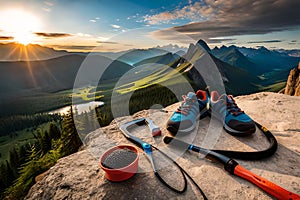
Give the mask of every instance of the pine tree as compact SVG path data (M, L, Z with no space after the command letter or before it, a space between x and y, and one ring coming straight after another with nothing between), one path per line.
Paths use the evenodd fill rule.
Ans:
M61 137L62 143L61 152L60 152L62 156L68 155L76 152L82 144L82 142L77 132L76 127L74 123L74 118L72 112L73 114L72 107L69 112L65 115L64 115L62 124L62 139Z
M48 130L50 138L56 140L60 138L61 134L61 132L57 126L53 123L53 122L49 124L49 132Z
M25 163L29 148L30 147L29 144L27 144L20 146L20 147L18 152L20 165L24 164Z
M16 149L16 147L12 148L9 152L9 163L12 170L12 174L14 178L14 179L18 177L18 169L20 165L20 159L18 153Z
M15 178L13 175L13 172L7 160L5 162L1 162L0 169L0 197L2 200L4 196L2 196L2 195L6 188L10 186Z
M40 140L41 148L43 155L47 153L50 149L51 151L52 142L51 137L50 139L49 135L47 131L45 131L42 135Z

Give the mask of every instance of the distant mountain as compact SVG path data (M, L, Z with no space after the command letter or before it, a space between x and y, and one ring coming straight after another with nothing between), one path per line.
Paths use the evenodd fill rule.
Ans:
M233 46L227 47L223 46L220 48L216 47L211 51L212 55L213 55L219 59L231 65L238 67L245 70L250 73L255 74L260 74L263 72L256 64L252 62L237 49L239 48L234 48Z
M238 49L241 53L247 57L251 58L256 56L259 55L270 55L284 57L290 57L289 53L292 53L299 52L300 50L286 50L282 49L278 50L270 50L263 46L259 46L258 48L252 48L240 47L233 45L232 45L227 48L234 48Z
M199 45L203 48L205 48L203 49L210 53L211 51L211 50L207 44L204 40L200 39L197 43Z
M290 52L288 51L284 51L268 50L267 48L263 47L257 48L259 49L240 47L235 47L242 53L247 57L248 57L250 61L254 63L262 69L266 71L271 71L275 69L289 69L294 66L297 65L300 59L299 57L291 56L286 52ZM294 53L296 52L295 50Z
M250 56L249 57L251 61L255 63L261 68L265 69L266 71L270 71L276 69L285 69L290 68L294 66L299 62L299 58L295 57L287 56L280 53L276 51L271 51L267 49L264 47L259 47L261 48L257 49L257 53Z
M224 83L227 93L236 95L241 94L248 94L259 90L255 84L260 80L254 75L249 73L245 70L241 68L233 66L219 59L213 55L211 51L204 52L202 48L199 48L199 45L205 49L205 45L203 39L195 45L191 44L185 56L186 62L194 63L189 69L185 71L188 72L188 76L199 88L203 88L208 85L212 89L217 89L221 86L220 84Z
M298 49L287 50L283 49L277 49L276 51L280 53L282 53L286 55L287 56L296 57L300 57L300 50Z
M156 48L151 48L149 49L134 49L126 52L121 55L122 56L115 57L115 59L129 64L132 65L145 59L147 59L153 57L162 55L168 53L168 51L162 49Z
M176 61L178 61L180 57L179 55L170 53L166 53L166 54L158 56L157 56L151 58L145 59L139 62L134 64L134 66L138 66L146 64L156 65L157 64L167 65L171 65L171 66L175 64L177 66Z
M186 54L186 51L180 50L176 52L175 53L175 54L181 57Z
M233 45L228 47L224 46L220 48L215 47L212 51L212 54L223 61L235 66L242 68L251 73L257 74L261 74L270 72L274 70L280 70L289 69L294 66L299 62L299 58L291 56L286 52L281 52L273 50L269 50L262 46L257 49L253 48L239 47Z
M0 96L4 95L21 93L29 90L43 92L51 92L73 88L74 82L79 69L86 56L74 54L46 60L36 61L32 61L0 62ZM133 67L120 61L112 61L111 59L98 55L91 55L88 60L90 64L90 70L92 71L96 68L109 66L106 70L101 78L103 80L114 79L120 77ZM87 73L87 82L81 84L97 84L96 80L89 79L89 73Z
M155 48L167 51L171 53L175 53L181 51L186 52L187 50L187 48L185 47L181 47L175 44L171 44L167 45L161 46L156 46Z
M62 56L69 54L67 51L61 50L56 50L52 48L42 46L35 44L29 44L25 46L21 44L13 43L8 43L6 44L0 44L0 61L27 61L44 60Z

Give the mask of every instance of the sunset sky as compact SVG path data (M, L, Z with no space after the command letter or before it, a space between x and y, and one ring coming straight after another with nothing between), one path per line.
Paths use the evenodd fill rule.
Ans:
M70 51L89 51L97 47L101 51L115 51L133 48L144 48L172 43L184 46L189 44L190 40L204 39L211 47L232 44L239 46L253 47L262 46L273 49L283 48L288 49L300 49L300 11L300 1L292 0L207 0L197 1L189 0L185 1L171 0L48 0L44 1L32 0L0 0L0 43L17 42L25 44L35 43L60 49L66 49Z

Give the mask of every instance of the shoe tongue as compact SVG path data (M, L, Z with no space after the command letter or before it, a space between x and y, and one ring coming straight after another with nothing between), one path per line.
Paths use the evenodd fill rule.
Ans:
M227 100L228 102L229 98L226 94L222 94L219 98L220 99Z
M196 94L192 92L189 92L187 95L187 97L191 99L195 99L196 98Z
M232 100L232 98L226 94L222 94L219 98L219 101L221 101L225 103L227 102L231 102Z
M192 102L195 102L192 100L196 100L197 98L195 93L191 92L189 92L186 96L186 97L182 105L184 106L188 106L192 104Z

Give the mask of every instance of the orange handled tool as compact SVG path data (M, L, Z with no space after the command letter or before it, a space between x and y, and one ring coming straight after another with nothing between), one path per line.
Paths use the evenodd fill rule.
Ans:
M237 165L234 169L234 174L242 178L251 182L269 194L278 199L282 199L293 200L300 199L300 196L294 193L290 192L279 186L247 170L241 166L239 165Z
M164 142L173 146L177 148L186 149L190 150L204 154L206 158L220 162L224 165L224 169L230 173L240 177L254 184L260 188L267 193L271 195L277 199L284 200L300 200L300 196L296 194L286 190L279 186L253 173L247 170L241 166L234 160L226 156L208 149L202 148L171 137L164 137Z

